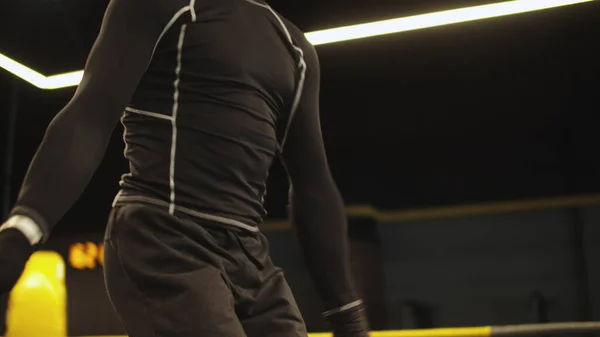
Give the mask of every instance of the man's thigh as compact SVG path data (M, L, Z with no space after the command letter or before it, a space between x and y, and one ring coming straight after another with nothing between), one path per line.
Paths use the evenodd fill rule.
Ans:
M108 292L116 312L124 325L130 337L246 337L245 332L236 315L233 296L219 269L209 263L198 260L191 261L181 254L187 246L183 240L180 244L174 238L163 232L148 233L143 231L154 226L141 222L156 221L172 221L155 213L153 217L138 216L137 212L144 211L137 208L134 213L112 216L109 224L105 247L105 279ZM168 249L164 246L165 241L170 243L169 248L178 248L182 249Z
M248 337L307 337L307 333L306 326L291 290L281 271L278 271L265 281L256 295L254 304L247 311L247 315L240 320Z

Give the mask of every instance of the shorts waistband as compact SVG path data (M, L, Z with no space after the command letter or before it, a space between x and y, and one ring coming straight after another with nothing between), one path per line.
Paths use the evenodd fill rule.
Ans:
M204 220L220 223L238 228L252 232L259 232L259 227L252 226L236 220L221 216L202 212L176 205L174 210L189 216ZM143 203L166 208L164 209L169 210L170 204L166 201L151 197L136 195L123 195L121 190L116 196L111 207L114 207L122 204L133 203Z

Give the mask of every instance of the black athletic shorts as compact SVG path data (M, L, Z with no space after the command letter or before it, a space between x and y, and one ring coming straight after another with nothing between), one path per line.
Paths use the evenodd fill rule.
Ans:
M131 337L307 337L306 328L294 298L281 270L273 265L269 255L267 239L259 232L252 232L188 218L171 216L166 210L153 206L140 204L128 204L115 207L110 216L105 238L105 279L109 296L117 314Z

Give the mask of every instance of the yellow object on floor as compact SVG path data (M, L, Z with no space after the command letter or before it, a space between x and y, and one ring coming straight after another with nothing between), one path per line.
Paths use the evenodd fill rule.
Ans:
M67 332L66 290L65 281L65 264L61 256L55 252L40 251L33 254L26 266L24 273L10 294L7 316L7 330L6 337L65 337Z

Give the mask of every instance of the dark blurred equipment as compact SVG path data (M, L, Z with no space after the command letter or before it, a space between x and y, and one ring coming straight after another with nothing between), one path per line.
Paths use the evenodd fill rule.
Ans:
M431 306L415 300L408 300L401 303L399 323L402 329L429 329L434 328L433 310Z
M530 297L531 308L533 317L535 323L548 323L548 303L546 299L540 291L534 291Z

